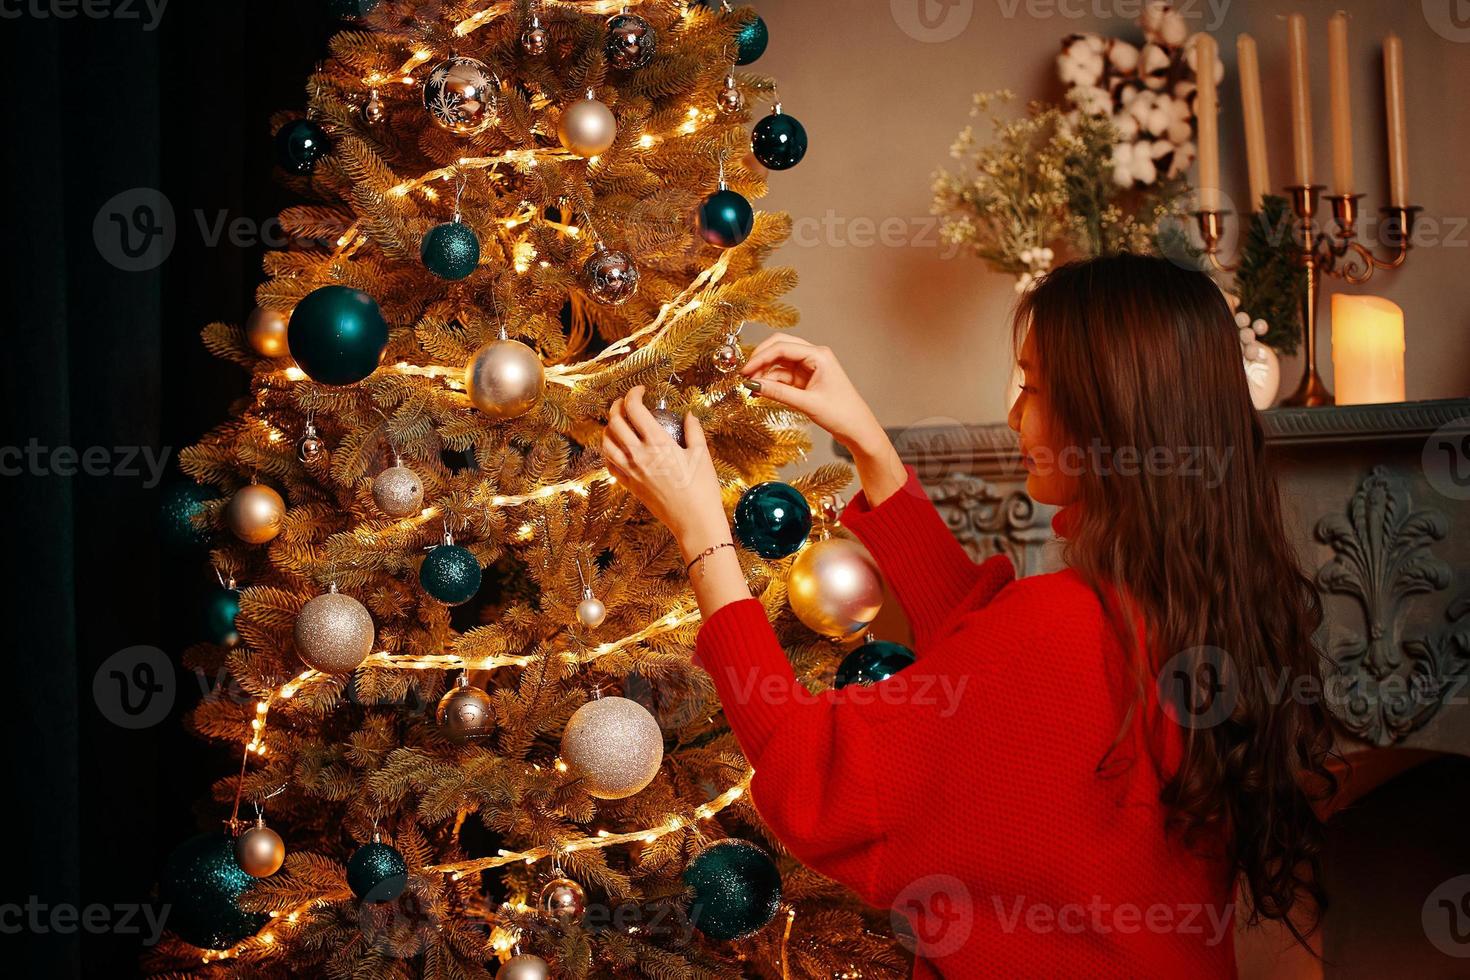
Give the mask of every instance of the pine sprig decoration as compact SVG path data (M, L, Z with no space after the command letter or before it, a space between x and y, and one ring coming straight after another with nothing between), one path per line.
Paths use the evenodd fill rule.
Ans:
M1295 354L1302 336L1301 299L1306 289L1305 270L1296 259L1292 237L1294 217L1288 201L1279 195L1265 195L1260 209L1249 222L1234 277L1234 288L1240 300L1239 308L1253 319L1263 319L1268 325L1267 332L1257 339L1281 353Z

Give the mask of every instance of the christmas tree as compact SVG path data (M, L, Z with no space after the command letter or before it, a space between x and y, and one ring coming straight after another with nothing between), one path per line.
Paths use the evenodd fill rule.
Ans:
M704 426L730 508L810 447L803 419L754 397L739 382L741 324L793 325L793 271L762 264L790 232L787 215L752 211L770 173L799 163L807 136L776 104L772 80L741 70L765 50L767 30L753 9L691 3L367 2L333 4L349 19L307 87L305 109L273 120L283 177L304 202L279 216L291 244L271 254L245 326L215 323L203 330L206 346L250 372L244 408L180 456L193 486L169 510L182 535L211 534L212 640L186 651L187 666L227 679L190 714L193 729L236 753L202 809L206 832L175 849L160 880L174 935L152 954L155 973L192 976L685 977L901 976L906 966L882 915L790 857L768 833L745 792L751 775L705 674L689 661L700 619L673 538L609 476L597 453L608 404L641 383L672 432L692 410ZM802 676L825 684L844 650L801 624L786 604L789 551L776 557L745 549L741 558ZM850 481L846 468L827 465L792 484L814 508Z

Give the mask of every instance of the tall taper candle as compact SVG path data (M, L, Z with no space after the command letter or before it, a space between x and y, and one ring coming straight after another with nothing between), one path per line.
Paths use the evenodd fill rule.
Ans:
M1216 66L1218 58L1217 42L1209 34L1201 32L1195 36L1196 76L1197 80L1198 172L1199 206L1203 210L1218 210L1220 205L1220 179Z
M1328 20L1329 91L1332 128L1333 174L1333 194L1344 195L1353 193L1353 168L1350 97L1349 93L1348 18L1346 13L1339 11Z
M1263 197L1271 190L1269 174L1257 46L1251 34L1240 34L1237 40L1237 47L1250 199L1249 205L1252 211L1259 211Z
M1384 40L1384 63L1386 110L1388 136L1389 190L1389 204L1400 207L1409 207L1405 110L1404 60L1402 40L1395 33L1389 33Z
M1295 185L1306 186L1312 183L1313 160L1311 98L1307 52L1306 19L1301 13L1288 16L1290 81L1292 116L1293 177Z

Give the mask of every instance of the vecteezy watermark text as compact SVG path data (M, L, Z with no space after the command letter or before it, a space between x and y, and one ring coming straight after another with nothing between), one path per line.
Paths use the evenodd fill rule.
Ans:
M86 933L95 934L144 935L144 945L153 946L161 938L170 909L167 905L157 908L146 904L124 903L113 905L95 903L80 907L67 903L49 904L33 894L23 903L0 903L0 934L13 935L26 932L36 935Z
M81 449L71 446L44 446L33 436L25 446L0 446L0 476L11 477L28 475L37 477L110 476L125 478L146 477L142 485L149 490L158 485L167 467L170 450L166 447L159 449L148 446L92 446Z
M1056 451L1044 446L1035 447L1029 451L1030 469L1039 474L1058 473L1065 476L1080 476L1087 472L1104 477L1113 476L1131 477L1143 474L1156 476L1203 477L1205 489L1214 489L1222 484L1225 471L1233 457L1235 447L1161 446L1139 447L1134 446L1108 447L1094 437L1087 446L1071 445Z
M62 20L81 18L97 20L139 20L145 33L157 29L169 0L0 0L0 19L15 20L26 18L41 20L51 19Z

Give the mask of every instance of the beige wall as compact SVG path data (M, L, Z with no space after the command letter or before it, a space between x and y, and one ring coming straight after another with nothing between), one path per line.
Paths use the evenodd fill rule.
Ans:
M995 422L1004 416L1010 372L1007 315L1015 296L1010 278L991 274L977 259L948 255L929 216L930 178L967 116L972 92L1009 87L1025 98L1058 96L1052 61L1061 36L1080 30L1137 39L1137 0L943 0L757 0L771 31L771 47L756 66L778 79L786 110L804 122L812 148L799 167L775 175L764 208L788 210L797 222L796 237L776 257L798 268L802 281L792 298L802 311L801 336L834 347L886 426L944 420ZM1379 39L1388 30L1398 31L1406 43L1412 198L1426 207L1423 242L1406 268L1358 289L1388 296L1407 311L1407 388L1411 400L1470 394L1470 228L1470 170L1464 162L1470 138L1470 22L1456 34L1447 13L1438 34L1424 10L1454 7L1452 0L1187 0L1179 4L1196 30L1209 27L1219 40L1228 75L1222 90L1223 169L1227 196L1246 197L1233 40L1240 31L1252 32L1260 44L1273 182L1288 183L1285 28L1279 16L1300 10L1312 21L1317 179L1329 178L1330 130L1327 111L1325 21L1337 8L1350 11L1357 179L1372 210L1386 202ZM1318 352L1330 382L1330 346L1325 332ZM1294 386L1300 371L1288 363L1283 388ZM919 4L926 4L930 29L919 25ZM822 438L814 462L830 458Z

